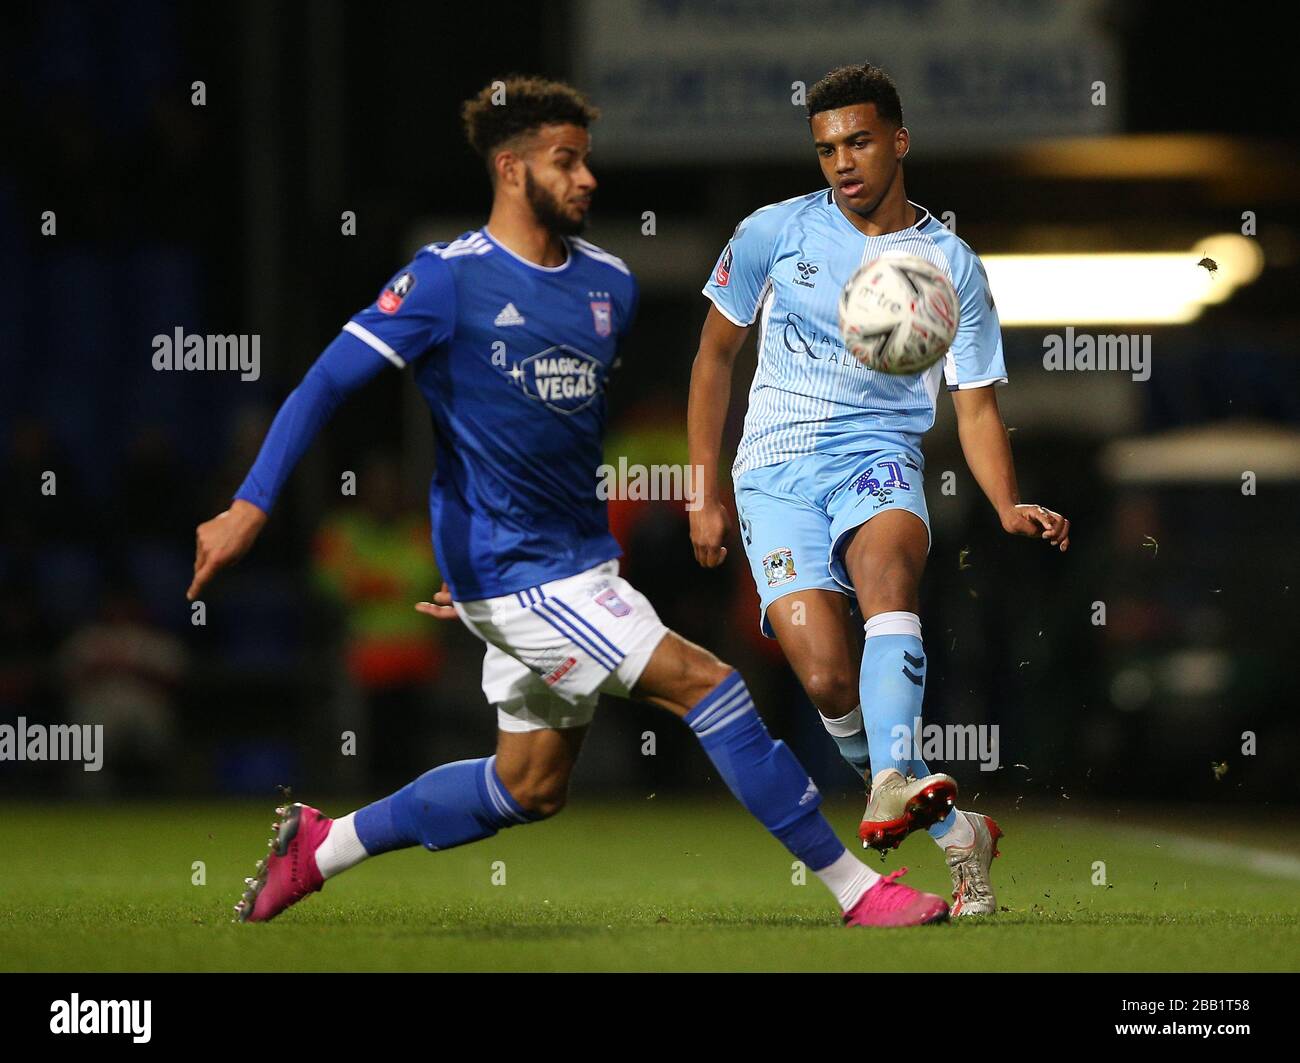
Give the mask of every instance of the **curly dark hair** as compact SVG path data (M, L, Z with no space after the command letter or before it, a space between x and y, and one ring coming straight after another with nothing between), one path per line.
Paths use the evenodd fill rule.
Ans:
M511 75L485 86L476 96L462 103L461 115L466 138L473 149L491 167L492 153L504 143L550 124L571 124L586 128L599 117L599 112L579 91L564 83L531 76Z
M807 116L809 120L817 113L865 103L874 103L878 113L898 126L902 126L902 107L896 87L888 74L878 67L866 63L839 67L831 71L813 85L806 97Z

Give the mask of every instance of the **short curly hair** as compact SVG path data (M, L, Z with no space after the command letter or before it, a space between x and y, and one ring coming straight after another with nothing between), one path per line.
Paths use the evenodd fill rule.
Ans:
M466 137L470 145L491 169L493 151L507 142L550 124L571 124L586 128L599 117L600 112L576 89L565 83L531 76L511 75L486 85L477 95L461 104L461 116Z
M813 85L806 97L807 116L809 120L818 113L859 104L873 103L880 115L898 126L903 124L901 103L895 84L885 71L868 63L842 66L831 71Z

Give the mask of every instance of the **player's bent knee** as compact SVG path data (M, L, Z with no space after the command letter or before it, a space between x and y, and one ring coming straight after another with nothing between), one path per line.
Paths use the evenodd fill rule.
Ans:
M807 676L803 685L808 696L821 715L831 719L840 719L857 707L860 700L856 676L832 667L824 669L815 669Z
M513 787L508 787L513 798L528 815L538 819L549 818L558 814L567 804L568 792L567 779L558 781L550 780L525 781Z
M549 818L562 810L567 802L569 775L569 766L559 766L542 761L509 761L503 762L499 760L497 769L502 784L510 797L526 815L533 819Z
M559 814L567 804L567 794L552 795L539 795L527 803L521 803L528 814L535 819L547 819Z
M860 600L863 604L863 616L865 620L880 612L899 611L916 611L920 574L907 565L899 563L872 573L863 586L858 588Z
M699 704L731 677L737 674L737 670L728 665L715 660L712 666L702 668L693 675L689 690L686 696L685 704L690 707Z
M682 715L704 699L735 673L735 669L721 661L710 652L670 631L654 652L636 687L635 695L678 707L677 712Z
M736 672L734 668L703 648L687 643L691 650L685 660L684 690L681 699L685 705L692 705L703 699Z

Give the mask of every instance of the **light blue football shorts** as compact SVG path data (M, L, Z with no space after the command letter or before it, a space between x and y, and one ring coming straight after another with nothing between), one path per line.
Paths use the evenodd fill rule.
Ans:
M762 606L761 629L766 637L775 637L766 616L773 602L791 593L815 588L853 595L853 589L842 556L852 532L885 509L902 509L916 514L930 531L921 464L914 454L900 450L880 450L855 454L810 454L746 471L737 478L735 486L741 536Z

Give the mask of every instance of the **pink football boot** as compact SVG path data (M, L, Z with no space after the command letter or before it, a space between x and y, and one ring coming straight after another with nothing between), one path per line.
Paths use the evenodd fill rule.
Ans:
M947 921L949 914L948 904L941 897L914 889L896 882L908 869L904 867L881 877L842 918L845 926L882 927L912 926Z
M328 833L333 821L314 808L297 803L275 809L280 821L272 825L277 834L269 842L268 856L257 864L256 877L245 879L246 889L240 902L234 906L239 922L261 922L269 920L308 895L321 889L324 881L316 863L315 852Z

